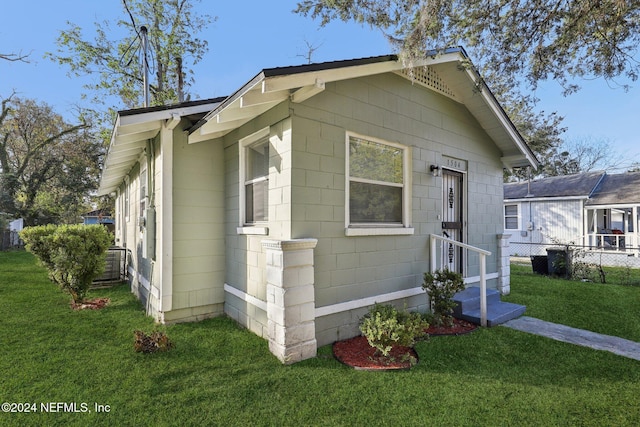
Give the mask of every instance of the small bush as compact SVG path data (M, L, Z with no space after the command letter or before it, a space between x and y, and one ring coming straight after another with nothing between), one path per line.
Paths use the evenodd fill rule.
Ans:
M461 274L445 269L443 270L438 270L433 273L424 273L424 282L422 287L429 295L434 322L437 325L452 325L452 315L455 304L453 297L456 293L465 289L464 281Z
M136 352L151 353L168 351L174 347L174 345L169 339L165 332L155 331L148 335L144 332L137 329L134 333L135 340L134 343L134 348Z
M48 270L49 278L72 296L74 303L81 303L84 299L94 278L99 276L105 270L106 252L112 241L111 235L103 226L97 225L88 226L82 225L46 225L48 226L28 227L21 232L21 237L25 242L27 250L33 253Z
M412 347L417 339L425 335L425 330L429 327L428 323L424 321L419 313L409 313L405 311L400 312L391 305L386 305L376 304L361 321L360 326L360 330L367 339L370 345L375 348L378 353L385 357L389 356L393 346L399 346Z

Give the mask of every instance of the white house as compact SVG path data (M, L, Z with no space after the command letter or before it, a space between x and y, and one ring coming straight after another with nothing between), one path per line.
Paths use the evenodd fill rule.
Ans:
M553 177L526 182L504 184L504 199L505 231L511 234L509 239L512 255L522 251L523 244L532 244L530 256L544 252L545 245L559 243L580 245L590 250L602 250L637 254L640 243L638 229L640 222L640 173L609 174L603 171Z

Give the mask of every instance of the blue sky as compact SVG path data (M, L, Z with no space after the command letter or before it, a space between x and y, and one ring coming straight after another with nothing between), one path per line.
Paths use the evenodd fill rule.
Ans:
M203 61L194 67L196 83L191 92L194 99L229 95L264 68L306 63L307 42L317 48L312 61L317 62L381 55L391 53L391 48L381 32L352 23L335 22L321 29L316 21L291 13L296 4L296 0L283 0L268 2L263 0L223 1L203 0L196 8L219 18L200 36L209 41L209 51ZM53 106L58 113L71 117L74 106L81 103L82 84L87 80L66 76L67 70L43 57L44 53L56 51L55 41L60 31L67 28L67 21L77 24L90 34L96 21L113 20L124 17L120 0L33 0L27 3L3 1L3 24L0 28L0 53L30 53L30 64L0 62L0 97L7 97L14 88L21 97L37 99ZM602 79L576 82L583 87L582 91L564 98L561 89L555 82L546 82L534 93L540 100L538 106L540 110L557 112L565 117L564 125L570 129L563 135L566 140L607 140L614 151L629 162L640 162L640 81L633 83L630 91L626 92L620 88L613 87ZM468 51L473 61L473 51Z

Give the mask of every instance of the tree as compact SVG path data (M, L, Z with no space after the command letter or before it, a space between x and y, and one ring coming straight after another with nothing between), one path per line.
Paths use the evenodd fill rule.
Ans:
M348 0L306 0L299 2L295 12L320 19L323 26L333 20L353 21L381 29L400 53L408 66L429 55L437 55L449 46L461 45L473 49L474 62L489 86L543 165L539 173L552 169L554 164L563 153L559 148L564 129L560 127L562 118L555 113L534 113L536 98L522 95L517 83L519 77L534 90L540 81L553 78L563 86L565 95L577 90L575 79L601 77L614 82L616 78L623 76L635 82L640 71L640 62L634 58L640 41L640 2L619 0L534 0L523 2L496 0L374 0L370 1ZM516 171L516 176L524 172Z
M57 40L58 54L48 53L50 58L68 67L70 74L75 76L98 75L97 83L89 83L84 87L94 93L94 101L103 104L106 95L119 97L128 108L143 106L141 59L141 38L140 29L144 24L148 29L149 56L147 62L154 75L149 84L151 105L161 105L182 101L182 92L186 93L193 80L188 64L196 64L208 50L207 42L195 36L214 19L208 15L194 12L191 0L123 0L122 5L127 18L116 21L116 25L122 29L126 35L119 40L113 40L115 31L109 22L95 22L95 39L89 42L82 33L82 28L69 22L69 29L61 31Z
M29 55L27 54L22 54L22 52L18 53L7 53L9 54L0 53L0 59L5 60L11 62L28 62L27 59Z
M89 192L95 189L99 158L103 153L101 145L89 132L90 124L81 119L80 123L75 125L68 124L46 104L39 104L32 100L21 100L13 95L2 101L2 110L0 114L0 210L25 219L28 225L58 221L77 222L78 212L85 209Z
M348 0L305 0L298 3L296 12L315 18L320 18L322 26L335 19L352 20L383 30L389 39L410 59L424 58L429 48L440 50L450 46L462 45L472 48L480 63L499 74L524 77L534 88L539 81L552 77L563 85L567 93L577 90L577 86L568 82L575 77L601 77L612 79L623 76L635 81L640 71L640 63L634 57L640 42L640 2L619 0L531 0L526 2L497 0L374 0L370 1Z
M544 175L549 176L564 175L589 172L599 169L606 170L617 169L624 161L623 156L614 152L608 140L598 140L591 138L585 138L583 139L564 143L553 157L545 165Z

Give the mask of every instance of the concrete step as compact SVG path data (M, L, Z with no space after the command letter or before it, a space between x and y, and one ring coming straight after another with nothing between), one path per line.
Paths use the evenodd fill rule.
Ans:
M453 300L456 304L454 311L454 316L461 314L466 311L480 308L480 288L476 286L471 286L453 296ZM500 292L494 289L487 289L487 305L496 302L500 302Z
M498 325L522 316L526 312L526 307L518 304L503 302L494 302L487 305L487 326L490 327ZM480 307L476 309L469 309L457 315L454 314L455 317L468 321L475 324L481 324Z

